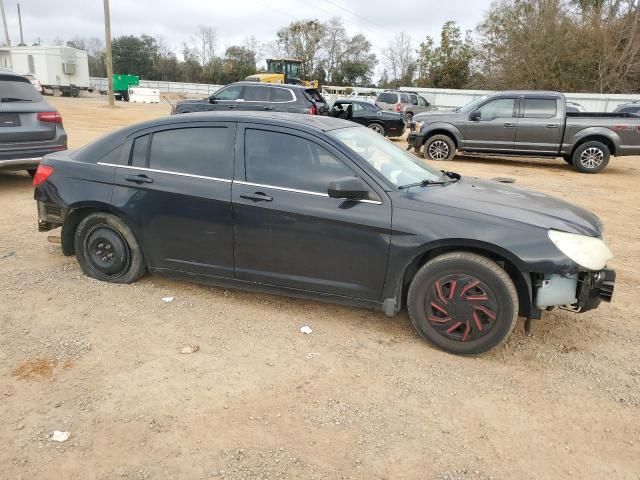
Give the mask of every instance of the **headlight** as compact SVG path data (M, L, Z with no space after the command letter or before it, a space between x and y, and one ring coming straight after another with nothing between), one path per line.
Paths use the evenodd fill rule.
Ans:
M599 238L553 230L549 230L548 235L550 239L559 250L572 260L587 270L596 271L603 269L609 260L613 259L613 254L607 246L604 241Z

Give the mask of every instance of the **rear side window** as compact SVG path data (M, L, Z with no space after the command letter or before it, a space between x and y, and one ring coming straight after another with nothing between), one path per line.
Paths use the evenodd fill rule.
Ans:
M148 144L150 135L145 135L134 140L133 146L131 152L130 165L141 168L146 167L147 161Z
M378 100L379 102L388 103L397 103L397 94L388 92L384 92L379 95Z
M269 102L271 94L271 89L267 87L261 86L245 86L243 94L244 101L254 101Z
M232 130L226 127L196 127L162 131L154 133L151 140L149 167L153 169L211 177L228 179L232 178L233 170L233 157Z
M11 102L38 102L42 100L41 95L29 81L15 81L4 79L0 76L0 101L8 103Z
M261 130L247 129L245 143L245 164L247 181L261 184L322 193L326 193L330 182L336 179L347 176L354 176L354 172L345 166L325 149L310 141L296 136L275 132Z
M292 93L289 89L281 88L273 88L271 94L271 102L287 102L295 100L295 99Z
M551 118L556 116L557 110L557 103L556 99L527 98L525 99L524 116L526 118Z

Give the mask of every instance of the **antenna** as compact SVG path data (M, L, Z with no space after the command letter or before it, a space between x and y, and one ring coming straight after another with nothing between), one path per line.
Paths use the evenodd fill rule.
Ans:
M11 46L7 24L3 0L0 0L0 14L2 17L5 34L5 39L7 46Z

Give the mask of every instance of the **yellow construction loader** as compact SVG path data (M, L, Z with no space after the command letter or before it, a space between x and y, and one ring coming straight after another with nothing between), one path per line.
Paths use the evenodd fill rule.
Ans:
M291 84L308 86L314 88L318 88L318 80L307 81L300 78L302 64L301 60L281 58L283 59L267 59L267 73L257 73L246 77L246 80L266 83L285 84Z

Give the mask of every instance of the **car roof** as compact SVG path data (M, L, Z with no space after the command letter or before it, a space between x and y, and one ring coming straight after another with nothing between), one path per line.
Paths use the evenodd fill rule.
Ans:
M222 111L212 111L210 112L199 112L173 115L151 120L124 128L121 132L126 135L142 130L159 126L177 124L186 124L200 122L216 122L220 121L235 122L248 122L287 127L305 127L310 130L327 131L348 127L353 127L355 123L327 116L322 116L280 112L248 111L238 111L234 112Z
M262 82L250 81L238 81L224 86L235 85L247 85L256 86L254 85L265 86L271 88L288 88L308 90L318 90L314 87L306 86L302 85L284 84L275 84Z

